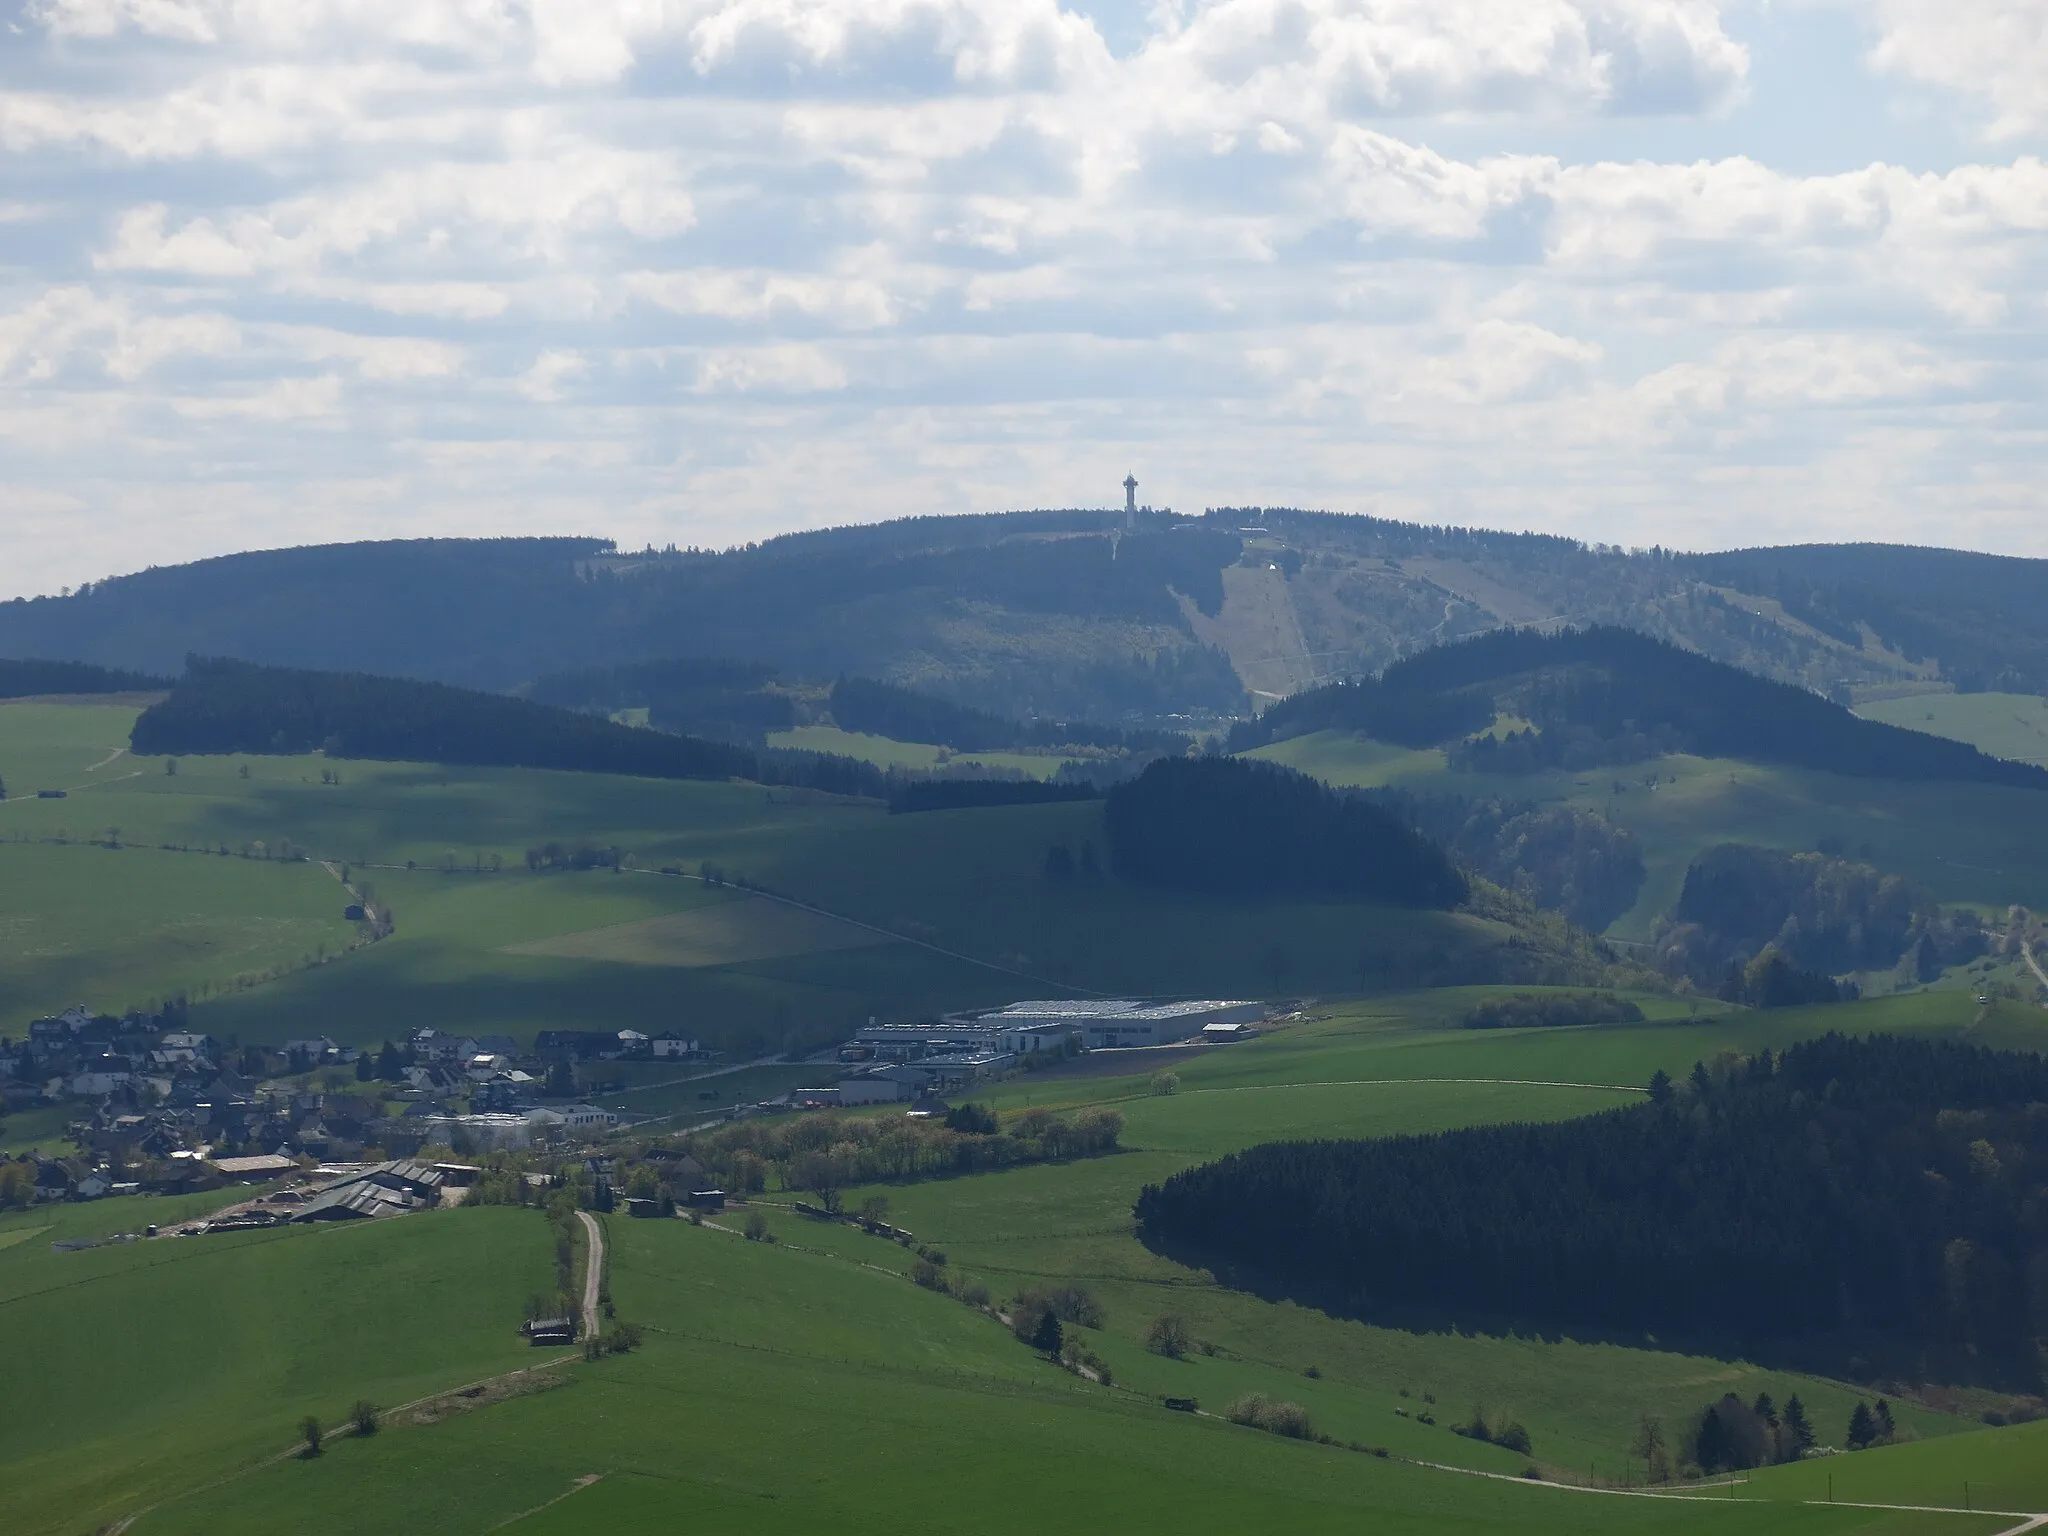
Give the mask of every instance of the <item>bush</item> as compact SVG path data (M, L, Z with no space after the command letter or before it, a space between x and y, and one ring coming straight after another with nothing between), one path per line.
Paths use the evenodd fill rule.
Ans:
M1151 1352L1172 1359L1183 1359L1192 1346L1191 1336L1184 1320L1177 1315L1167 1314L1155 1319L1148 1330L1146 1346Z
M351 1421L355 1435L366 1436L376 1433L379 1427L379 1411L375 1405L367 1400L358 1400L351 1409Z
M979 1281L960 1286L955 1293L958 1299L965 1304L984 1311L990 1306L992 1298L987 1286Z
M769 1228L765 1214L759 1211L750 1212L744 1228L744 1237L750 1241L774 1243L775 1239Z
M1308 1439L1316 1437L1309 1414L1301 1405L1285 1401L1276 1402L1259 1392L1250 1392L1237 1399L1226 1410L1226 1417L1232 1422L1289 1438Z
M1105 1314L1100 1305L1086 1289L1078 1287L1060 1287L1048 1289L1031 1289L1019 1293L1012 1304L1013 1315L1029 1312L1035 1317L1050 1312L1063 1323L1099 1330L1104 1324Z
M322 1429L317 1417L309 1415L300 1420L299 1430L304 1446L303 1455L310 1457L320 1455L322 1451Z
M910 1273L914 1283L923 1288L945 1294L950 1289L944 1269L927 1258L919 1258Z
M1150 1079L1150 1092L1155 1096L1172 1096L1178 1092L1181 1080L1177 1074L1169 1070L1161 1070L1153 1073Z

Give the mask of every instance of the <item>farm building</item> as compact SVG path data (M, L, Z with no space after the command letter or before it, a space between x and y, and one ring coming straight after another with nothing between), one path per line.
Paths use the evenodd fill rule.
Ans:
M438 1203L445 1175L433 1165L406 1160L396 1160L342 1176L300 1206L290 1219L296 1223L371 1218L429 1208Z

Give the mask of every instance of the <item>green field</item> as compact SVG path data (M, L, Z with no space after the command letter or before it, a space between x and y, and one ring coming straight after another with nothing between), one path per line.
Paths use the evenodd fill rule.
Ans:
M1997 1530L1991 1521L1756 1504L1737 1515L1679 1500L1624 1500L1437 1472L1338 1448L1291 1443L1211 1419L1171 1414L1135 1391L1091 1385L1048 1367L991 1321L953 1302L833 1254L752 1244L707 1227L612 1221L620 1311L646 1322L650 1342L636 1354L576 1368L573 1387L333 1448L316 1462L285 1461L161 1509L133 1527L143 1533L250 1531L649 1531L1038 1531L1050 1528L1138 1530L1643 1531L1878 1532Z
M73 1532L248 1467L291 1444L297 1420L307 1412L337 1423L358 1396L389 1406L532 1362L515 1333L526 1295L549 1284L548 1232L532 1212L487 1210L409 1221L157 1240L73 1253L52 1253L50 1240L169 1223L206 1202L139 1199L31 1212L0 1221L0 1244L18 1230L34 1235L0 1249L0 1326L7 1336L7 1389L0 1393L0 1476L10 1533Z
M1964 741L1992 755L2048 767L2048 701L2039 696L1998 693L1923 694L1867 703L1856 707L1858 715L1914 730Z
M2040 1011L1941 992L1767 1015L1647 995L1643 1025L1473 1032L1457 1022L1484 988L1404 994L1327 1008L1249 1044L1090 1058L1073 1070L1011 1078L984 1097L1005 1107L1114 1105L1126 1118L1125 1151L1105 1158L887 1188L893 1218L949 1253L948 1273L1006 1295L1038 1281L1087 1286L1108 1314L1086 1341L1114 1370L1110 1389L1052 1370L984 1315L909 1283L910 1250L768 1203L777 1244L756 1246L718 1229L611 1218L612 1288L620 1313L650 1330L636 1354L567 1366L570 1386L331 1446L318 1461L276 1460L302 1411L334 1416L358 1394L389 1404L529 1362L503 1324L544 1273L545 1227L531 1211L456 1211L339 1230L175 1240L62 1256L49 1238L170 1218L170 1201L42 1209L0 1222L0 1317L36 1340L0 1417L0 1479L34 1485L21 1530L76 1531L149 1505L138 1532L673 1529L1035 1529L1057 1520L1152 1530L1261 1528L1434 1530L1991 1532L2012 1521L1809 1506L1834 1475L1837 1498L1945 1506L1966 1479L2020 1509L2048 1502L2035 1466L2038 1430L1978 1430L1971 1415L1997 1398L1961 1393L1950 1412L1898 1400L1898 1420L1917 1443L1759 1474L1711 1502L1629 1499L1525 1484L1527 1458L1449 1433L1476 1406L1523 1421L1551 1478L1621 1483L1635 1418L1653 1412L1673 1428L1721 1392L1802 1396L1824 1439L1839 1439L1857 1388L1631 1341L1364 1323L1232 1290L1143 1248L1130 1230L1138 1187L1193 1162L1271 1137L1386 1134L1590 1113L1627 1101L1653 1070L1841 1028L1923 1032L2038 1049L2048 1032ZM1193 1396L1211 1411L1249 1390L1303 1403L1323 1431L1391 1454L1297 1444L1158 1407L1159 1396ZM1144 1350L1146 1325L1171 1310L1216 1351L1172 1362ZM103 1412L105 1394L141 1370L118 1412ZM1179 1076L1174 1094L1150 1091L1161 1061ZM875 1491L909 1487L911 1508Z
M266 1042L319 1031L347 1043L372 1043L417 1024L526 1036L541 1028L682 1028L744 1055L826 1042L872 1014L911 1016L1062 991L1259 994L1345 991L1588 965L1470 914L1422 913L1333 904L1259 905L1045 877L1047 848L1103 842L1099 801L893 816L872 803L742 784L660 781L562 773L260 757L181 759L175 776L155 760L63 801L12 801L0 807L12 835L47 840L85 825L120 825L122 852L21 844L25 852L78 859L80 910L135 869L265 870L217 851L289 845L347 865L396 914L396 936L349 957L247 992L234 989L241 957L200 955L178 978L203 1000L198 1023L213 1032ZM74 782L124 738L133 708L21 706L0 713L0 772L10 758L75 762ZM548 844L624 849L630 870L528 874L525 853ZM822 918L660 873L708 864L825 911ZM224 905L191 915L249 933L246 906ZM317 865L269 866L269 874L323 888ZM146 938L120 926L102 936L108 950ZM39 904L48 881L24 882L20 901Z
M772 748L794 749L855 758L885 768L928 770L949 762L1005 770L1040 779L1050 778L1068 758L1050 754L1000 751L963 753L928 744L903 742L880 736L845 731L833 726L810 725L768 734L766 744Z
M180 993L223 992L254 985L268 975L340 956L358 941L356 927L341 916L348 897L321 866L172 854L132 847L0 843L0 1034L19 1033L29 1021L83 1000L102 1012L148 1007Z
M1556 1118L1610 1108L1660 1067L1676 1076L1723 1049L1750 1051L1841 1028L1958 1036L2036 1051L2048 1043L2048 1015L2012 1003L1982 1010L1959 994L1933 994L1765 1014L1644 997L1649 1023L1576 1029L1466 1031L1453 1022L1478 993L1455 989L1348 1005L1255 1042L1173 1057L1179 1090L1166 1098L1150 1093L1151 1053L1136 1053L1130 1075L1087 1075L1014 1078L987 1098L1005 1107L1112 1105L1127 1117L1126 1154L1063 1168L1034 1167L889 1190L895 1218L1001 1294L1027 1282L1082 1283L1103 1299L1111 1315L1102 1355L1142 1390L1210 1398L1255 1389L1302 1401L1339 1436L1384 1444L1417 1458L1514 1471L1519 1459L1395 1414L1434 1391L1441 1425L1465 1417L1476 1402L1524 1421L1543 1464L1620 1480L1632 1425L1645 1412L1677 1425L1721 1392L1799 1394L1837 1438L1856 1397L1839 1384L1661 1350L1651 1341L1588 1341L1375 1327L1245 1295L1146 1250L1131 1233L1130 1206L1142 1184L1236 1148L1278 1138L1399 1134L1495 1120ZM1226 1349L1223 1357L1170 1363L1143 1352L1143 1334L1153 1318L1171 1310ZM1902 1404L1901 1419L1930 1437L1968 1427L1948 1415Z

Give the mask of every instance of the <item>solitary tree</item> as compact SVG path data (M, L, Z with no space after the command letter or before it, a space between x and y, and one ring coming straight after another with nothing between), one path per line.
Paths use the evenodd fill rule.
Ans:
M308 1415L302 1419L299 1427L301 1436L304 1442L304 1456L320 1456L322 1448L322 1433L320 1424L316 1416Z
M1847 1443L1851 1449L1858 1450L1868 1447L1876 1437L1878 1430L1877 1422L1868 1404L1859 1400L1850 1418L1847 1433Z
M1191 1346L1191 1338L1185 1321L1177 1315L1167 1314L1155 1319L1148 1330L1147 1347L1150 1351L1172 1359L1184 1358Z
M1672 1091L1671 1079L1665 1071L1659 1068L1653 1075L1648 1084L1649 1097L1653 1103L1662 1105L1670 1099Z
M1639 1421L1630 1448L1631 1454L1644 1460L1648 1480L1662 1482L1669 1478L1669 1462L1665 1432L1660 1419L1645 1414Z
M354 1404L351 1411L351 1420L354 1431L359 1437L375 1434L379 1427L379 1411L375 1405L366 1399L361 1399Z
M1815 1434L1807 1418L1804 1405L1796 1394L1787 1400L1782 1416L1783 1428L1790 1441L1789 1449L1794 1457L1815 1443Z
M1064 1341L1063 1332L1059 1317L1048 1309L1042 1316L1031 1341L1033 1346L1053 1359L1060 1358Z

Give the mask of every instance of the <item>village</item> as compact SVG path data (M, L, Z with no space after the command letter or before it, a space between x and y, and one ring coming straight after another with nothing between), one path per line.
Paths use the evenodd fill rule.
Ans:
M679 1032L548 1030L525 1049L506 1036L475 1036L422 1028L371 1051L317 1036L272 1046L240 1045L191 1030L179 1005L156 1014L98 1015L82 1003L32 1023L25 1040L0 1039L0 1113L69 1109L61 1134L76 1149L0 1157L0 1207L141 1193L175 1195L304 1176L289 1194L215 1218L246 1224L388 1214L438 1203L475 1176L473 1164L413 1162L431 1148L474 1159L502 1152L562 1152L595 1144L627 1118L582 1097L591 1074L605 1063L673 1064L682 1075L714 1072L718 1054ZM1223 1044L1252 1035L1274 1010L1256 1001L1029 1000L915 1023L871 1021L839 1046L816 1054L822 1081L761 1102L732 1104L715 1117L898 1103L925 1110L988 1080L1088 1053Z

